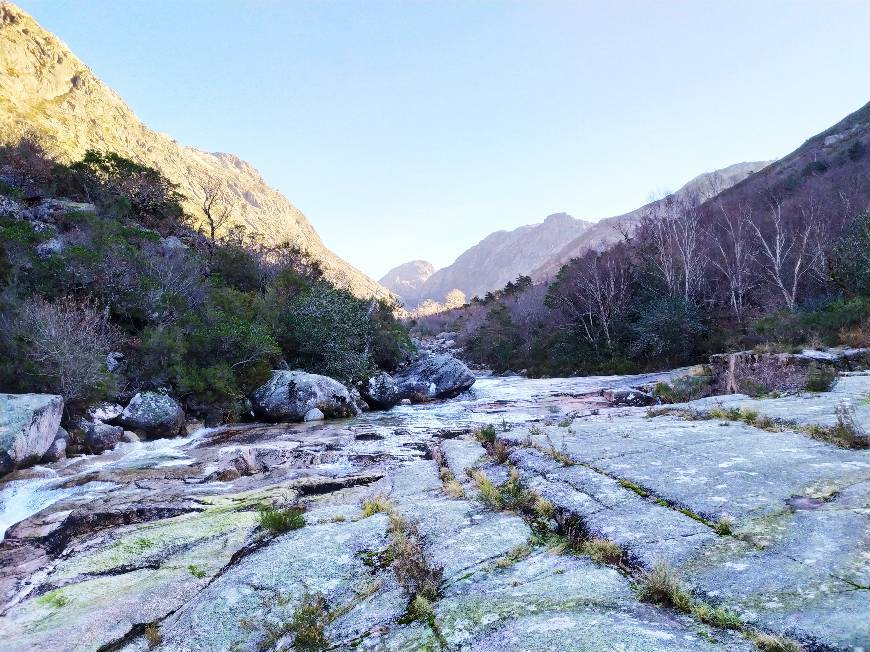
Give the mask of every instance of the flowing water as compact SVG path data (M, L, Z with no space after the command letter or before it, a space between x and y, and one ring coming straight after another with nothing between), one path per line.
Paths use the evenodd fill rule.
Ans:
M597 395L602 388L636 386L656 381L674 372L633 376L600 376L548 379L529 379L519 376L480 375L471 389L455 399L410 406L398 406L386 412L372 411L353 419L318 423L270 426L264 430L256 425L236 426L231 429L233 442L256 443L259 451L272 446L277 451L288 451L301 441L318 441L335 433L339 433L338 446L343 449L333 461L317 464L320 471L347 472L361 457L383 453L385 446L397 460L420 455L420 441L438 431L464 429L485 424L509 424L556 418L594 409L601 402ZM167 468L190 465L200 458L204 449L219 447L230 453L234 445L227 445L225 429L202 429L187 437L122 444L100 455L71 458L51 468L42 466L17 472L0 484L0 541L10 527L59 502L74 499L78 505L111 492L116 486L114 482L96 479L138 470Z

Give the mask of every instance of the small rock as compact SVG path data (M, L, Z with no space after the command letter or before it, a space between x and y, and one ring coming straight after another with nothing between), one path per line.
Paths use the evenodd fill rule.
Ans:
M399 401L399 405L406 406L408 406L412 404L411 400L407 398L404 398Z
M140 437L135 433L128 430L124 430L120 440L126 443L135 443L140 441Z
M91 421L109 422L120 416L124 410L123 406L111 403L100 403L91 407L86 414Z
M656 401L655 397L642 391L629 389L606 389L601 391L601 394L610 405L619 406L629 406L640 407L654 404Z
M125 430L122 427L109 425L101 422L83 423L85 433L84 440L84 444L91 453L98 454L113 449L121 440Z
M110 352L106 358L106 363L107 369L111 374L121 369L125 363L125 356L119 352Z
M325 415L320 409L316 408L312 408L306 412L303 418L304 423L305 422L320 421L325 419Z
M63 427L59 428L54 440L49 448L40 460L44 463L52 463L60 461L66 457L66 451L69 438L69 434Z

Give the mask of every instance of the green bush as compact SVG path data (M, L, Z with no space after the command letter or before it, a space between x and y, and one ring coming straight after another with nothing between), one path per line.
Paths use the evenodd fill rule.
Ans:
M282 509L269 506L262 506L259 511L259 522L262 527L273 533L278 534L293 530L300 529L305 527L304 510L297 507Z
M809 369L805 386L806 390L814 392L829 392L833 387L838 377L836 369L829 365L812 364Z

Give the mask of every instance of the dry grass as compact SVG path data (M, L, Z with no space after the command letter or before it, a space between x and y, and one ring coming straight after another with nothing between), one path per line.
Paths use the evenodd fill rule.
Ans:
M672 607L680 611L688 613L692 610L693 602L691 596L684 588L673 568L665 562L657 562L652 569L645 572L640 578L637 588L638 598L643 601Z
M377 495L363 500L362 507L362 515L364 519L379 513L383 513L391 515L396 513L395 505L385 496L381 495Z
M579 547L577 551L581 554L589 557L593 560L600 563L614 565L620 563L623 557L624 552L618 544L608 540L599 538L584 541Z
M782 636L777 636L760 633L756 633L753 638L757 648L763 652L804 652L804 648L797 642Z
M154 649L162 643L162 636L156 623L149 623L144 630L144 636L149 649Z

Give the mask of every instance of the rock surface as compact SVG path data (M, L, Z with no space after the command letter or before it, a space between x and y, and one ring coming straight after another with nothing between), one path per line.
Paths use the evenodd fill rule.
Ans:
M275 370L270 380L255 391L252 397L253 410L258 417L271 421L286 421L297 422L302 421L311 410L317 409L327 418L341 418L355 416L359 411L346 387L337 381L325 376L298 371Z
M140 392L134 396L117 420L121 425L134 430L141 430L150 436L163 437L172 437L178 435L182 431L185 416L182 407L172 398L166 395L155 392Z
M653 396L640 390L628 389L606 389L602 391L602 395L607 402L611 405L618 406L631 406L640 407L654 404L657 400Z
M434 402L385 413L373 411L342 423L246 424L203 430L188 439L163 439L71 460L55 469L18 471L0 486L6 540L0 543L0 594L5 650L228 650L289 649L293 644L292 624L305 594L323 596L324 634L331 649L489 651L751 652L755 647L742 633L702 622L697 615L642 601L635 589L653 564L665 559L694 601L727 610L747 628L796 640L807 650L854 652L870 644L870 561L865 552L870 544L870 451L843 449L787 427L768 432L736 419L703 417L706 399L679 406L674 414L661 414L662 408L609 407L600 395L602 388L631 388L684 373L665 375L541 380L481 376L474 389L454 401ZM407 568L428 568L442 578L423 618L413 618ZM814 401L861 403L870 391L870 375L850 374ZM303 527L282 532L261 526L260 508L303 508ZM586 550L590 539L603 539L618 547L618 563ZM479 443L475 435L481 425L492 424L497 445ZM162 642L148 644L143 627L153 622ZM773 398L784 406L800 397ZM481 473L494 485L485 492ZM411 537L417 547L399 546Z
M60 425L64 402L60 396L43 394L0 394L0 475L8 473L18 467L35 463L48 451L54 441Z
M398 386L396 382L391 375L385 372L379 372L360 385L360 392L362 396L370 406L379 409L388 409L398 404L400 398Z
M95 454L99 454L107 450L113 449L122 439L124 435L124 429L119 426L114 426L100 422L84 423L84 443L89 452Z
M402 399L409 399L417 402L442 398L453 397L470 388L475 383L475 377L465 364L456 358L448 354L426 354L406 369L396 374L395 378L398 388L398 396Z

